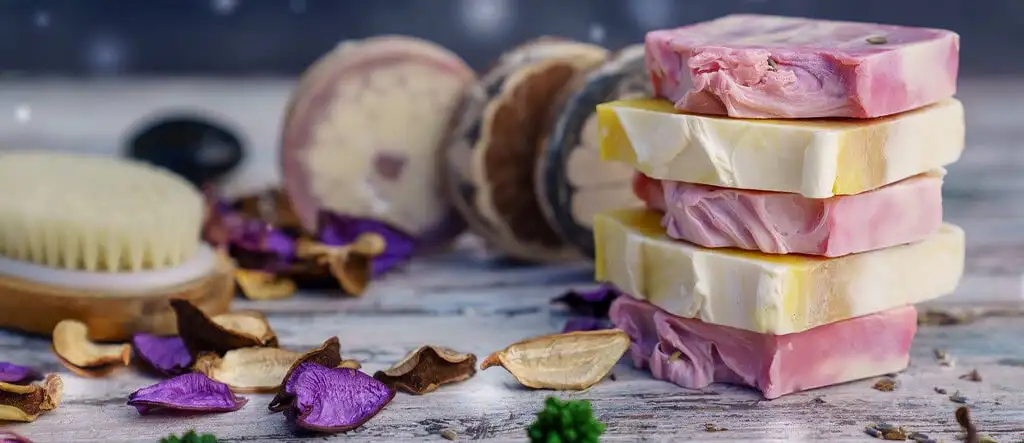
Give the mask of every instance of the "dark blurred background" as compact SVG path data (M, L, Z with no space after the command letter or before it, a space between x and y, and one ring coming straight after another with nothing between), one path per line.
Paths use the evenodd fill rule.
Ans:
M1024 74L1024 0L473 0L0 0L0 71L7 74L92 76L97 75L295 75L340 40L383 33L411 34L433 40L455 50L476 68L483 68L504 49L529 37L551 34L599 42L612 48L639 41L646 30L702 21L733 12L755 12L948 28L962 35L962 74L970 76L1007 76Z

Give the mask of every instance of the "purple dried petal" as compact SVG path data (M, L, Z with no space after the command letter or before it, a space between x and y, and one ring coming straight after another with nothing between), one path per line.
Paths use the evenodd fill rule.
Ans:
M0 362L0 382L12 384L27 384L42 379L42 375L31 368L7 362Z
M321 432L344 432L357 428L380 412L395 397L395 392L379 381L358 370L343 368L330 368L311 362L307 362L299 365L286 382L285 392L294 396L292 408L285 413L294 420L297 426L306 429Z
M130 394L128 404L135 407L140 414L179 411L208 412L225 412L236 411L247 403L247 399L235 396L231 391L228 385L213 380L201 373L187 373L140 389Z
M136 355L152 369L164 376L173 376L187 372L193 360L181 337L177 336L163 337L148 334L140 333L133 337L132 342Z
M563 329L562 333L581 331L592 331L606 329L610 329L612 326L608 320L592 317L575 317L569 319L566 323Z
M0 443L33 443L32 441L25 437L11 431L4 430L0 430Z
M338 215L321 210L318 214L318 228L317 239L322 243L332 246L343 246L354 242L361 234L372 232L381 235L385 240L385 249L383 253L373 259L373 266L372 275L376 277L389 271L407 260L412 256L416 246L416 242L411 236L380 221Z
M551 301L554 304L558 303L565 304L574 314L598 318L607 318L611 303L622 294L622 293L609 284L603 284L596 289L589 291L581 291L571 290L556 298Z

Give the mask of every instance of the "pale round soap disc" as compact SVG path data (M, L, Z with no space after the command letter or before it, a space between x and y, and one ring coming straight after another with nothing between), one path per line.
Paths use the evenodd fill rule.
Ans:
M207 277L214 270L217 260L215 252L207 244L201 244L193 257L176 266L168 268L130 272L113 272L85 271L53 268L29 262L15 260L0 256L0 276L48 286L65 288L86 293L94 293L106 296L134 296L140 293L160 290Z

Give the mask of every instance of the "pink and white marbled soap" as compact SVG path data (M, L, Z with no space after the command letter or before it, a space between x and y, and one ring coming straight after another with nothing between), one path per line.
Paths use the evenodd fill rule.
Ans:
M680 28L651 31L645 37L646 64L657 94L674 102L677 109L696 113L721 114L743 118L801 118L834 117L872 118L915 109L954 96L959 63L959 36L951 31L935 29L760 15L737 14Z
M610 316L613 324L627 333L632 341L630 352L635 367L649 369L654 378L668 381L685 388L702 389L713 383L724 383L751 387L760 391L767 400L806 390L872 377L905 369L909 362L909 350L917 328L917 314L914 307L907 306L825 325L799 333L780 335L761 334L670 315L650 304L627 296L621 296L611 305Z
M649 208L665 213L662 222L668 236L706 247L733 247L775 254L795 253L831 257L869 251L922 240L938 231L942 223L942 175L938 173L921 174L862 194L838 196L825 199L812 199L796 194L726 188L672 181L656 180L637 173L634 182L634 192Z

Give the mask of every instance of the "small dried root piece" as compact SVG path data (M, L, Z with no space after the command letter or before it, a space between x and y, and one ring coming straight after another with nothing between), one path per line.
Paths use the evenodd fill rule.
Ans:
M277 337L264 316L256 311L238 311L210 317L186 300L173 299L170 303L176 314L178 331L186 346L194 357L207 352L214 353L220 356L231 350L250 347L277 347Z
M312 258L326 266L345 292L352 295L360 295L364 293L373 275L373 259L384 253L387 245L384 236L374 232L368 232L359 235L353 243L343 246L332 246L309 240L300 240L297 245L296 255L301 258Z
M392 388L416 395L424 394L435 390L443 384L460 382L468 379L475 375L477 358L474 354L466 354L457 352L448 348L426 345L411 352L402 360L389 368L375 373L373 377Z
M315 363L330 368L345 368L358 370L362 367L358 362L351 360L345 360L341 358L340 343L336 336L328 339L319 347L307 352L294 361L281 380L286 381L290 378L292 374L302 363L309 362ZM267 408L273 412L281 412L291 407L294 397L293 395L285 391L283 384Z
M235 280L244 296L249 299L256 300L274 300L288 298L295 294L297 287L293 280L275 275L275 274L263 271L244 269L237 269L235 272Z
M131 360L131 344L104 345L91 342L88 337L88 328L86 324L77 320L65 319L58 323L55 327L52 334L52 349L62 364L76 374L87 377L101 377L109 374L117 369L128 365Z
M57 374L48 374L42 382L28 385L16 385L0 382L0 421L32 422L42 413L53 410L60 405L63 392L63 381Z
M228 351L223 358L213 354L205 354L199 357L193 367L195 371L205 374L213 380L227 384L233 392L244 393L259 393L276 392L280 387L286 374L293 364L302 354L277 348L267 348L245 348Z
M512 374L522 385L537 389L572 390L584 390L601 381L610 371L630 346L630 339L624 331L616 329L575 332L542 336L522 341L511 345L505 349L488 356L481 364L482 371L493 366L502 366Z

